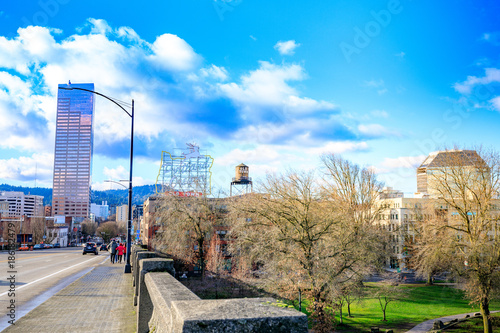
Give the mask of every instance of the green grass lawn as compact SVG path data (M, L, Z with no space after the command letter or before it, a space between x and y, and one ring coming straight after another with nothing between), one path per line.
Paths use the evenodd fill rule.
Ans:
M453 333L483 333L483 325L482 318L475 318L456 325L450 328L443 331L443 332L448 333L446 332ZM493 332L496 333L500 332L500 313L496 313L492 315L493 319L492 317Z
M382 329L392 329L396 332L404 332L419 323L427 320L449 315L471 312L479 312L478 307L471 307L468 300L464 298L464 292L453 287L437 285L429 286L422 284L405 285L398 286L407 289L408 294L406 299L389 303L386 313L387 322L382 321L383 315L377 299L371 298L367 298L358 303L351 304L351 313L353 317L347 317L347 308L343 309L344 325L339 325L338 312L336 315L336 331L343 332L365 332L370 331L370 327L378 327ZM365 283L367 291L372 291L377 288L378 283ZM491 310L495 310L500 309L500 302L493 302L490 307ZM296 308L298 308L295 301Z

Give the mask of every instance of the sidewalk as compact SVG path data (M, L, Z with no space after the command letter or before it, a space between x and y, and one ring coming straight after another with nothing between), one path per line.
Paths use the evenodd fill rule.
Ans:
M108 259L104 264L99 264L90 272L56 294L12 325L3 331L7 333L22 332L57 333L82 332L118 332L131 333L136 331L136 316L133 301L132 274L124 274L124 264L111 264Z
M410 330L405 333L424 333L429 331L432 330L433 325L434 321L439 320L443 322L448 322L454 319L461 319L463 318L467 315L473 316L474 314L478 312L478 311L474 312L455 315L452 315L444 317L432 319L421 323L417 325ZM500 311L491 311L491 313L495 313Z

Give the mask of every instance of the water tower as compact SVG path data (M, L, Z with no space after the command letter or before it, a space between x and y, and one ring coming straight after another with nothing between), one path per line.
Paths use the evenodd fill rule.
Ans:
M235 176L232 180L230 188L230 195L231 197L234 189L235 195L240 195L250 193L253 191L253 186L251 177L249 177L249 167L242 163L240 165L236 166L235 171Z

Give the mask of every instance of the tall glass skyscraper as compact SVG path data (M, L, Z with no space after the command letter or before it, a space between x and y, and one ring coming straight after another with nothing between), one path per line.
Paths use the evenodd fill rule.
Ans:
M79 90L68 90L58 89L57 113L53 185L53 215L64 215L68 217L84 218L89 216L90 209L91 166L93 150L93 134L94 94ZM89 83L85 84L71 84L71 86L90 90L94 90L94 84ZM60 84L59 87L68 88L67 84Z

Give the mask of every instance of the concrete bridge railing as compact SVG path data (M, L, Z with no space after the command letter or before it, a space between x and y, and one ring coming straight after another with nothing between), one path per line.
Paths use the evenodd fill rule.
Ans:
M131 253L132 259L134 282L136 289L136 296L133 302L137 302L137 333L153 332L157 333L170 332L300 332L307 332L307 316L292 308L282 307L272 298L210 300L202 300L173 277L173 261L169 259L149 257L155 254L135 247Z

